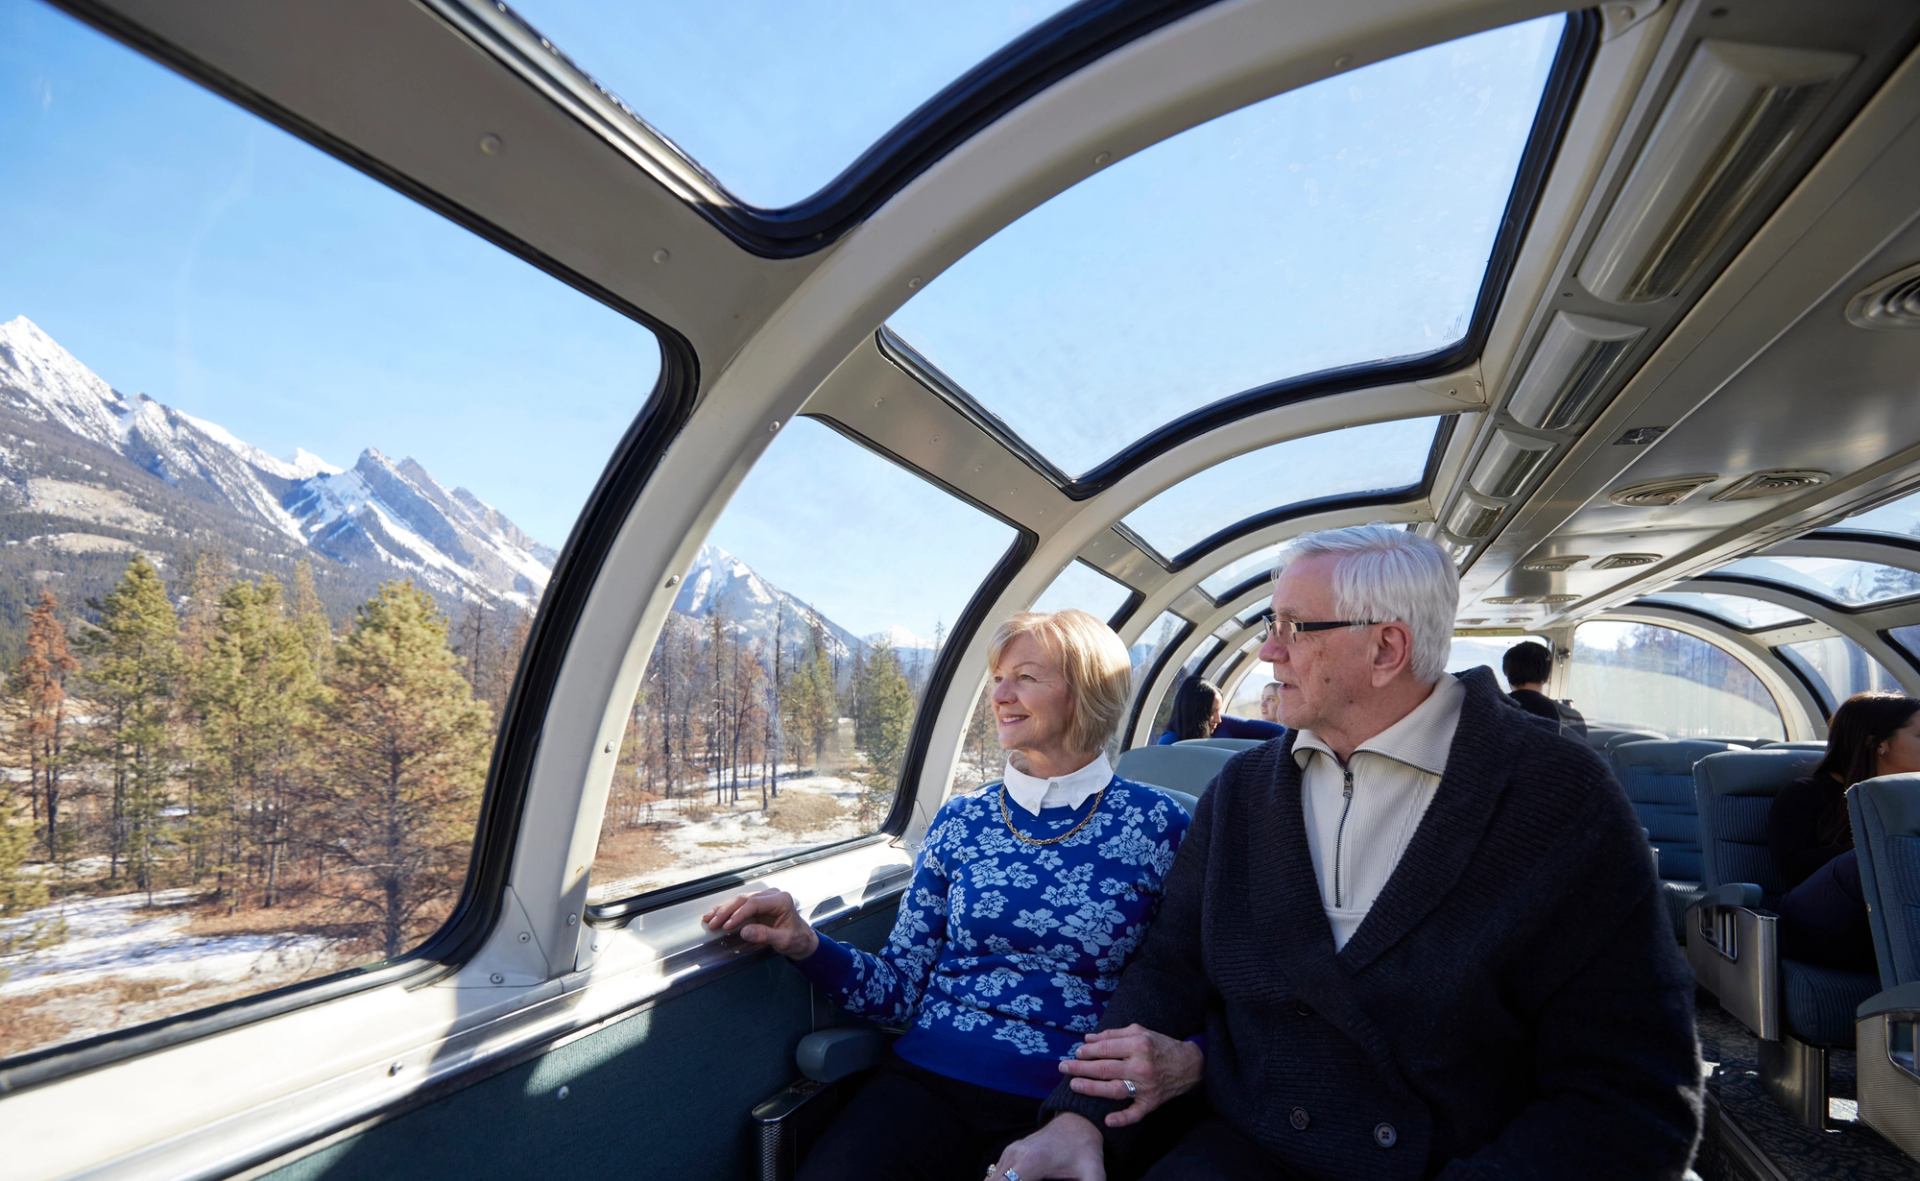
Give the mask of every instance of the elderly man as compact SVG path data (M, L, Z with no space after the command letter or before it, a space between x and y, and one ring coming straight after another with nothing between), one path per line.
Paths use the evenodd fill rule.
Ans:
M1127 1033L1095 1035L1046 1105L1049 1123L1007 1149L993 1170L1008 1179L1103 1178L1103 1127L1120 1128L1192 1082L1201 1048L1178 1040L1203 1033L1205 1117L1183 1135L1147 1177L1442 1178L1681 1178L1700 1131L1702 1086L1692 1024L1691 981L1678 953L1637 820L1601 762L1586 748L1513 710L1485 669L1455 679L1443 673L1459 591L1454 567L1437 545L1394 528L1369 526L1305 535L1288 552L1274 582L1274 623L1260 654L1272 662L1290 738L1237 755L1205 794L1167 882L1161 910L1142 953L1126 970L1101 1024Z

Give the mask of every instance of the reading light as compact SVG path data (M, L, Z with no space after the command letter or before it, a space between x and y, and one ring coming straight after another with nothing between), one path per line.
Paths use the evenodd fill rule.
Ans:
M1564 311L1553 317L1506 406L1507 415L1524 426L1549 430L1581 429L1598 412L1600 397L1633 343L1646 331L1643 327Z
M1851 54L1707 40L1697 47L1579 268L1578 279L1595 296L1613 302L1644 302L1672 296L1684 286L1787 157L1789 150L1828 102L1835 84L1858 60Z

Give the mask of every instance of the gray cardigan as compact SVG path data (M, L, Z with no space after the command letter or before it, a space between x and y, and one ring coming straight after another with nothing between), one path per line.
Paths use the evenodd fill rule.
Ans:
M1336 954L1308 853L1291 735L1235 756L1205 795L1169 876L1158 920L1102 1018L1103 1028L1136 1023L1178 1038L1206 1032L1205 1098L1213 1111L1303 1178L1680 1178L1701 1130L1702 1085L1693 1025L1691 978L1674 942L1641 827L1609 771L1585 745L1537 724L1505 701L1489 672L1474 670L1442 782L1394 874L1350 942ZM1098 1119L1119 1104L1074 1094L1063 1084L1044 1105Z

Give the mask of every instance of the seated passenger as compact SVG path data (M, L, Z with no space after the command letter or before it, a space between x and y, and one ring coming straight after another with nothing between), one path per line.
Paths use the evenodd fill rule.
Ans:
M1223 715L1223 700L1218 688L1209 681L1193 675L1177 688L1168 729L1156 739L1156 744L1163 745L1186 740L1213 737L1267 740L1284 735L1285 727L1274 722Z
M1182 1133L1146 1178L1401 1178L1679 1181L1701 1133L1702 1078L1692 1019L1693 980L1680 954L1638 819L1595 753L1571 737L1517 721L1488 670L1445 675L1459 586L1452 559L1430 539L1377 524L1305 535L1288 552L1274 585L1274 625L1260 649L1278 678L1289 737L1238 754L1201 798L1146 945L1124 972L1101 1024L1132 1023L1177 1039L1204 1031L1204 1118ZM1066 1061L1042 1130L1009 1146L987 1175L1011 1181L1101 1177L1105 1134L1139 1117L1130 1063ZM1159 1109L1139 1124L1148 1133L1174 1119Z
M1122 970L1144 938L1189 817L1169 795L1115 776L1103 751L1125 716L1131 681L1128 649L1104 623L1081 611L1017 615L995 630L989 650L996 735L1008 755L1003 781L946 801L930 824L889 940L877 955L856 950L818 933L802 919L791 896L775 889L738 897L704 916L706 926L779 951L848 1012L911 1027L807 1157L800 1178L977 1176L1007 1142L1033 1128L1039 1102L1059 1081L1058 1065L1093 1031ZM1184 1090L1198 1080L1200 1051L1186 1045L1171 1057L1188 1077L1165 1082ZM1106 1052L1122 1062L1134 1045L1117 1040Z
M1894 693L1859 693L1841 704L1830 720L1827 753L1810 777L1799 779L1774 798L1768 816L1769 846L1775 866L1789 890L1777 901L1783 954L1793 959L1860 971L1874 971L1876 960L1845 797L1852 784L1881 775L1920 771L1920 701Z
M1262 688L1260 700L1261 719L1280 726L1279 710L1280 686L1278 682L1270 681Z
M1557 722L1563 731L1584 739L1587 735L1587 727L1583 716L1568 703L1554 701L1542 692L1552 670L1552 653L1545 645L1529 641L1511 646L1502 658L1503 672L1510 686L1509 698L1527 712Z

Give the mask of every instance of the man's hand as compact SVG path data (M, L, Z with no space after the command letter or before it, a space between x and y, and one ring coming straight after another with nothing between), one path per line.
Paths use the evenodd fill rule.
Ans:
M716 907L703 916L702 921L708 930L736 933L746 942L765 946L793 960L804 959L818 947L819 935L801 917L794 899L787 892L771 889L737 897Z
M1006 1147L986 1176L994 1181L1016 1178L1020 1181L1041 1181L1047 1177L1072 1181L1105 1181L1101 1132L1092 1122L1077 1114L1064 1112L1057 1115L1037 1132Z
M1130 1105L1105 1117L1106 1126L1117 1128L1137 1123L1156 1108L1196 1087L1201 1081L1205 1057L1199 1047L1133 1024L1120 1028L1093 1032L1087 1036L1075 1059L1062 1060L1059 1069L1073 1078L1069 1086L1077 1093L1124 1101L1131 1099Z

